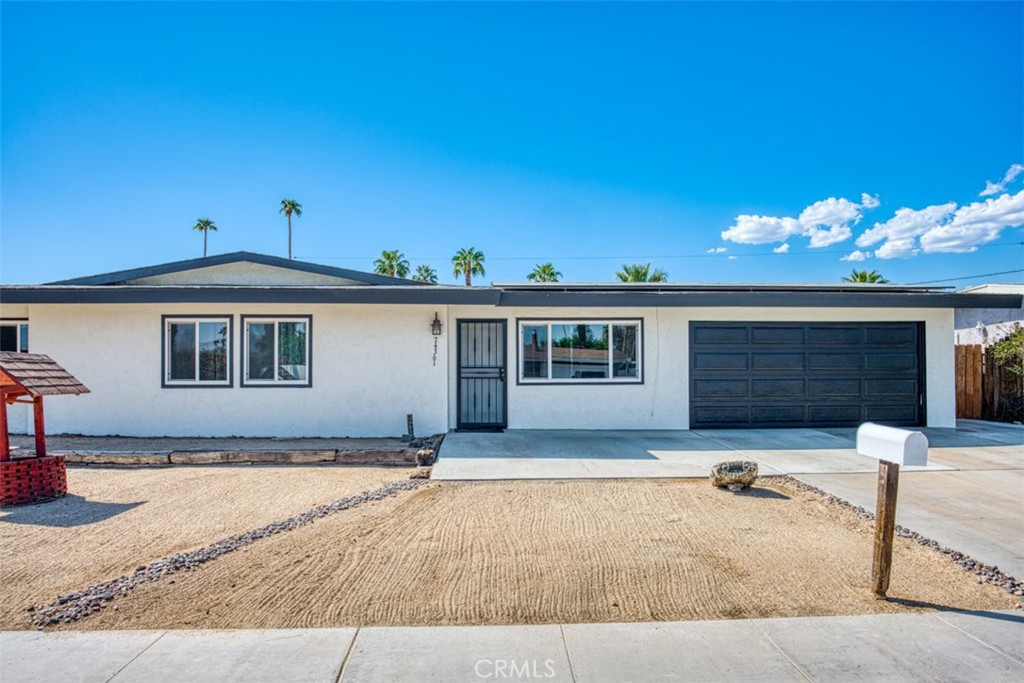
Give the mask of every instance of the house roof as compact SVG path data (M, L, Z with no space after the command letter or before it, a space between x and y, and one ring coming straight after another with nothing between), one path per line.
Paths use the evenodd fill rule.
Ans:
M436 285L248 252L238 252L37 285L0 285L0 303L14 304L139 303L394 304L513 306L532 307L741 307L860 308L1021 308L1023 296L1010 292L953 292L951 288L884 284L736 284L680 283L505 283L472 287ZM338 278L346 282L306 284L237 283L233 284L191 284L184 278L160 279L156 277L236 263L248 263Z
M105 286L129 284L132 280L236 263L251 263L302 272L341 278L369 285L399 286L418 286L418 282L402 278L396 278L280 257L243 251L229 253L150 266L52 282L47 285Z
M47 355L12 352L0 352L0 387L7 389L14 387L32 396L79 394L89 393L89 389Z

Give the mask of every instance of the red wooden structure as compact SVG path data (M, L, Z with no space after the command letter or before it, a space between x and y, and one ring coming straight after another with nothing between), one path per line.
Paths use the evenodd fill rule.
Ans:
M12 352L0 352L0 507L39 501L62 496L67 492L66 466L64 456L47 456L46 450L43 396L89 393L88 389L47 355ZM30 457L12 458L8 434L7 404L28 403L33 406L35 441L35 455Z

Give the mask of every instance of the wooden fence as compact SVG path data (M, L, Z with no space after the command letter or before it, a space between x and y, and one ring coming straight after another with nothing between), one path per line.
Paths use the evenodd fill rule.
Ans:
M955 349L956 407L956 418L978 419L1004 421L1021 418L1012 414L1021 408L1013 405L1022 397L1022 377L996 364L991 349L985 349L980 345L957 345Z

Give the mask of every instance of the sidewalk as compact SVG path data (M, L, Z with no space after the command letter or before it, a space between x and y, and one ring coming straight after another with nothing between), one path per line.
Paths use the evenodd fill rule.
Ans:
M165 681L314 682L379 683L527 680L622 683L628 681L928 681L1024 681L1024 612L966 612L692 622L484 627L361 628L228 631L12 632L0 633L0 678L6 683L65 681Z

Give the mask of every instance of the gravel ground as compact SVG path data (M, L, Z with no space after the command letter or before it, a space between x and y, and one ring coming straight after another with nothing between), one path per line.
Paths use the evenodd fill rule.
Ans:
M983 582L946 556L908 537L896 538L890 601L874 600L869 588L873 526L863 515L782 478L762 481L756 489L735 494L713 488L704 480L529 481L425 484L419 490L380 500L262 540L167 581L145 582L117 601L118 610L103 609L70 627L78 629L322 627L327 626L615 622L880 613L937 609L1009 609L1020 603L1001 586ZM22 611L20 628L25 628L28 615Z
M250 531L347 496L353 496L409 477L409 470L386 468L329 468L288 465L279 467L244 466L234 467L211 466L140 469L68 468L69 496L43 504L0 509L0 628L27 628L26 606L46 604L63 594L134 572L136 568L176 553L185 553L225 538Z

